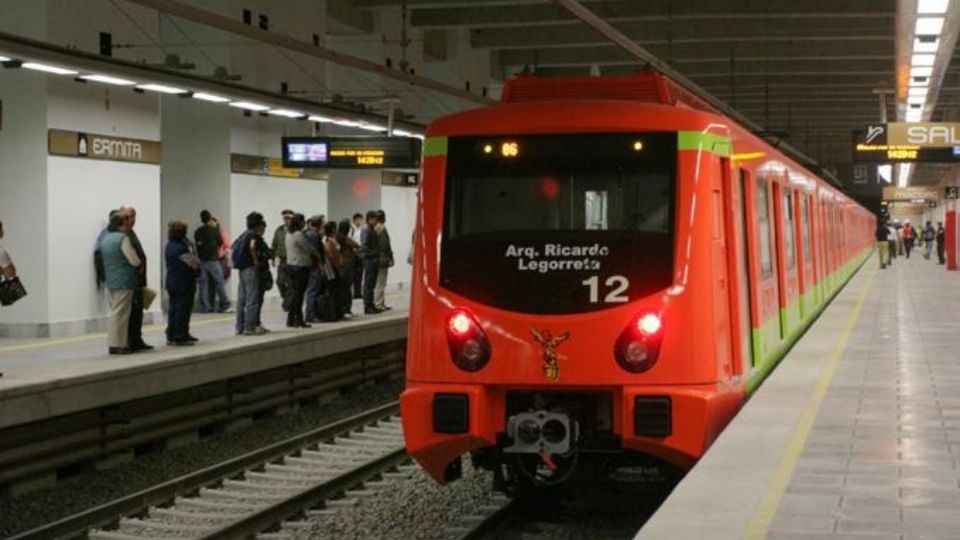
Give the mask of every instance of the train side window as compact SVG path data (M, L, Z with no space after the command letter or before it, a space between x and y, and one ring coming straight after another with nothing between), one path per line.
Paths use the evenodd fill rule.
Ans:
M792 192L788 189L784 189L782 196L782 211L784 222L784 250L786 269L793 269L796 265L795 232L794 213L792 203Z
M809 263L811 260L811 240L812 236L811 229L811 222L809 212L809 196L801 196L801 227L802 241L803 259L805 263Z
M761 276L766 277L773 273L771 224L769 212L769 201L768 186L765 178L759 176L758 180L756 194L757 192L756 208L758 219L758 227L760 250L760 258Z

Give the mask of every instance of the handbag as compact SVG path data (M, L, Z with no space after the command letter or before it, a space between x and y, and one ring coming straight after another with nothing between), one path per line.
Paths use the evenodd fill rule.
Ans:
M318 317L321 321L328 322L333 322L340 319L340 315L334 293L328 286L325 291L316 298L316 309Z
M0 283L0 305L4 306L8 306L13 304L27 295L27 291L17 276L9 279L3 279Z
M268 267L261 267L260 269L259 278L260 286L263 291L268 291L272 289L274 285L274 279L272 273Z

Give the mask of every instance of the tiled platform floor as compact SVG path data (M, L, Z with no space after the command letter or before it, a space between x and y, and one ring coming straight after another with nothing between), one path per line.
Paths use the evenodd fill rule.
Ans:
M859 539L882 540L960 539L960 273L944 271L944 267L915 255L910 259L897 258L892 266L877 274L836 372L780 504L767 538L771 540Z

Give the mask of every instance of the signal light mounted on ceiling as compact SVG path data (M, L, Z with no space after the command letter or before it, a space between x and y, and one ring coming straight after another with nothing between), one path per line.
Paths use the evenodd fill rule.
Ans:
M492 350L489 339L474 317L464 309L455 309L448 318L446 331L448 345L453 363L460 369L469 372L476 372L486 366L490 359Z

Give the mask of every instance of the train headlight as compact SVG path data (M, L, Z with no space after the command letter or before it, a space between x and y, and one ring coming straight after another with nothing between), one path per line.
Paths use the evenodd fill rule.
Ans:
M448 316L446 328L447 341L452 360L459 369L470 372L476 372L486 366L491 356L491 348L489 340L481 327L470 313L462 309L456 309Z
M614 355L619 367L631 373L642 373L653 367L657 360L662 341L663 327L660 313L645 312L639 315L621 334L614 346Z

